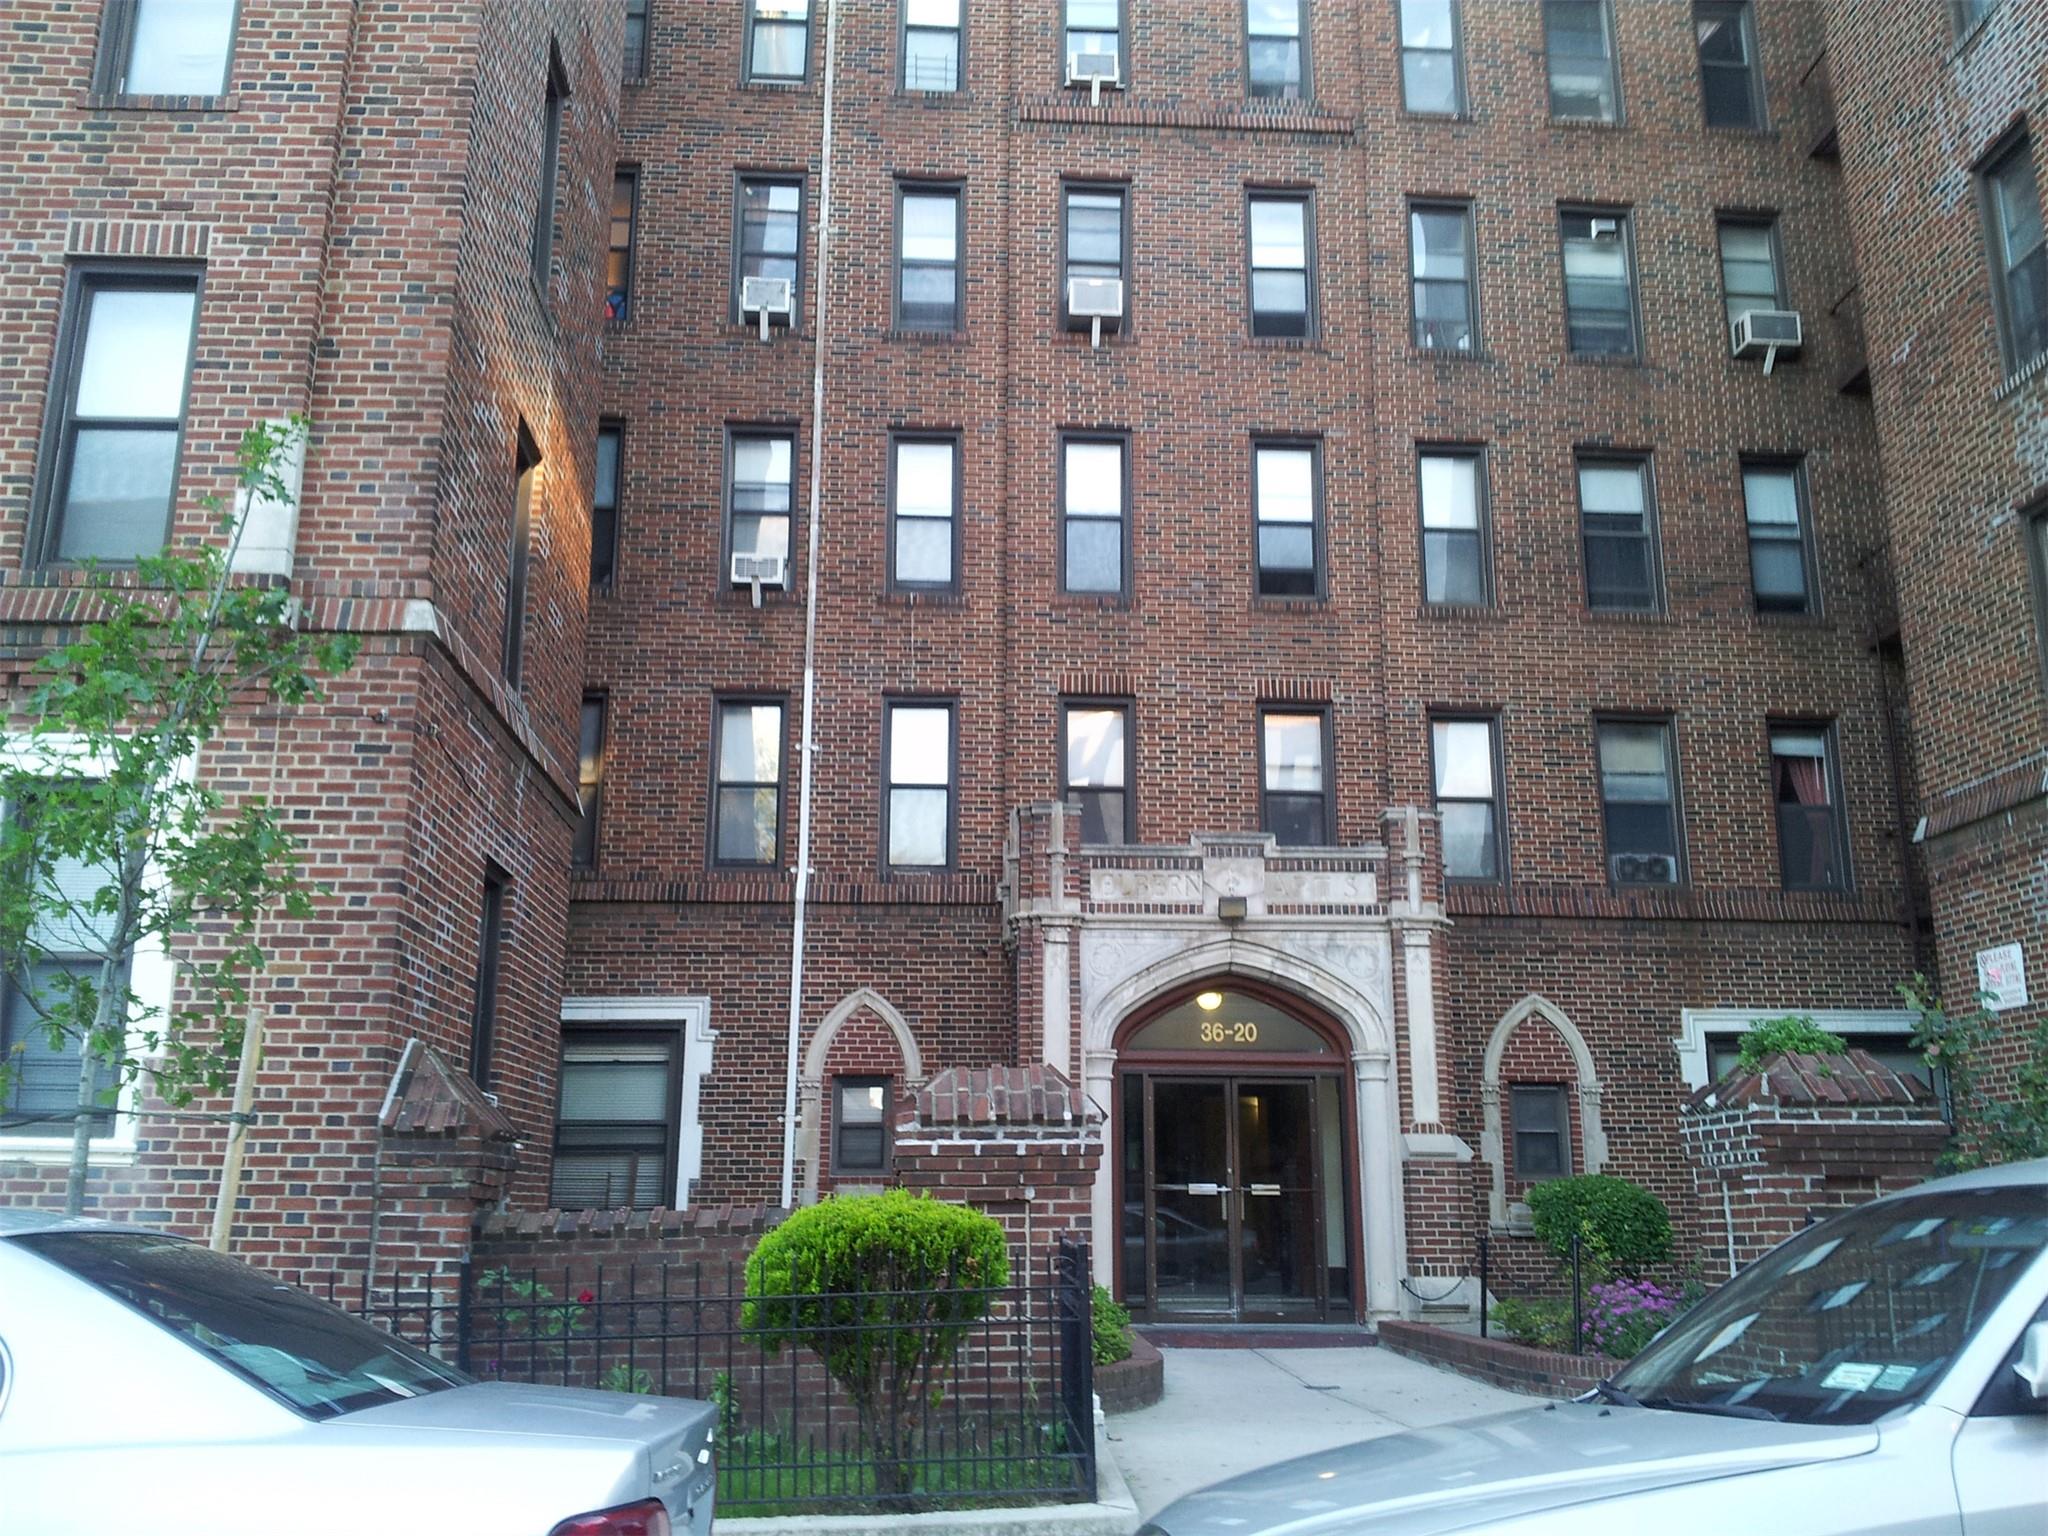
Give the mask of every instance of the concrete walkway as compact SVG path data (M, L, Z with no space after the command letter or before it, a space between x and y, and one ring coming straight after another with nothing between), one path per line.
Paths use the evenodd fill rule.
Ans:
M1146 1519L1179 1495L1242 1471L1310 1452L1410 1428L1439 1424L1542 1401L1475 1382L1377 1348L1291 1349L1170 1349L1165 1349L1165 1396L1153 1407L1108 1418L1109 1446Z

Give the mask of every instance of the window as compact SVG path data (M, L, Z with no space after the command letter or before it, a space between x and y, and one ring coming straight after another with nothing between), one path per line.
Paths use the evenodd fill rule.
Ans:
M748 177L739 181L736 255L731 318L736 322L745 319L744 290L748 278L788 282L791 302L789 315L770 315L771 324L795 324L800 298L802 219L802 181Z
M1064 322L1068 327L1090 328L1091 318L1076 318L1070 309L1074 280L1110 280L1122 284L1125 274L1125 226L1126 190L1120 187L1069 185L1064 188L1065 281L1061 294ZM1122 329L1123 315L1105 323L1105 330ZM1124 315L1128 314L1128 288L1123 288Z
M901 330L945 332L961 330L960 275L960 228L961 194L958 188L903 188L899 192L899 279L897 325Z
M515 492L511 536L505 588L505 611L501 653L501 672L507 684L517 690L522 680L524 630L527 610L532 534L532 502L541 455L522 426L517 446Z
M1483 606L1491 602L1490 574L1484 518L1483 460L1477 451L1424 450L1418 459L1425 601L1433 605Z
M790 551L793 464L795 441L793 433L733 433L729 448L727 507L728 555L779 558L787 564Z
M590 583L593 587L609 590L615 574L618 537L618 511L622 470L623 426L616 422L605 422L600 425L597 441L591 523Z
M1610 880L1619 885L1675 885L1680 879L1681 856L1671 724L1667 721L1621 721L1603 721L1596 727L1604 826Z
M1912 1028L1908 1026L1898 1031L1857 1031L1834 1028L1830 1031L1843 1038L1849 1050L1864 1050L1906 1079L1916 1080L1934 1090L1939 1098L1946 1098L1946 1084L1936 1069L1930 1068L1924 1054L1911 1048ZM1718 1083L1730 1077L1738 1068L1744 1031L1715 1031L1704 1035L1708 1083ZM1768 1018L1798 1009L1757 1009L1758 1018ZM1831 1025L1824 1017L1819 1021L1824 1029Z
M1797 464L1745 463L1742 472L1754 599L1758 612L1806 614L1816 607L1812 568L1811 543L1802 472Z
M2031 514L2025 525L2034 584L2035 639L2037 654L2043 673L2044 688L2048 688L2048 508L2039 508Z
M2014 373L2048 349L2048 244L2044 244L2042 212L2029 138L2023 134L1992 162L1984 173L1995 305L2001 321L2007 370Z
M1654 513L1647 460L1580 460L1578 473L1588 606L1594 611L1649 612L1657 610L1659 591L1655 545Z
M1474 268L1472 213L1469 205L1415 204L1411 206L1412 311L1414 344L1423 349L1466 352L1476 349L1478 333L1472 281Z
M1322 712L1270 709L1261 712L1263 793L1262 826L1282 846L1329 846L1334 822L1334 808L1327 760L1328 717Z
M1625 211L1564 210L1561 219L1569 350L1576 355L1630 357L1638 351L1635 327L1630 217Z
M1999 0L1951 0L1951 10L1955 31L1958 37L1969 34L1995 7Z
M1611 23L1605 0L1543 0L1550 111L1552 118L1612 123L1618 120L1619 104Z
M486 865L480 913L478 961L473 990L473 1004L470 1033L469 1074L478 1087L490 1089L498 1002L500 959L509 875L495 865Z
M73 271L50 394L58 407L46 432L46 461L55 467L46 487L39 548L42 561L129 560L158 553L169 535L201 280L196 273L82 267Z
M1770 732L1773 792L1777 818L1782 883L1786 890L1839 890L1846 887L1845 835L1827 725L1775 725Z
M889 1168L890 1140L890 1080L885 1077L859 1076L836 1076L833 1089L833 1126L831 1172L836 1175L885 1173Z
M659 1029L591 1030L564 1028L550 1204L556 1210L647 1209L675 1204L680 1052L676 1031Z
M903 0L903 30L901 42L902 84L905 89L949 93L960 89L962 64L962 0Z
M135 96L210 97L224 94L232 51L238 0L110 0L104 11L95 89L101 93Z
M603 695L587 694L582 700L579 733L578 796L581 817L574 838L573 861L576 868L594 869L597 859L600 804L606 741L607 703Z
M1249 199L1252 331L1254 336L1307 337L1311 330L1311 286L1309 252L1309 199L1303 195L1259 195Z
M1254 488L1256 539L1256 592L1261 597L1316 597L1322 592L1320 507L1316 446L1302 443L1259 443L1254 445Z
M898 590L952 590L957 584L955 524L959 481L958 442L952 438L902 436L893 440L893 505L891 523L891 585Z
M1767 220L1721 218L1717 224L1726 318L1732 351L1734 323L1744 314L1756 310L1778 310L1786 307L1779 275L1774 222Z
M1249 96L1300 101L1309 95L1304 29L1305 0L1245 0L1246 12Z
M725 700L717 702L714 862L723 865L775 866L780 858L784 705L778 700Z
M1076 75L1071 62L1078 58L1109 57L1119 61L1114 78L1119 80L1123 77L1121 40L1122 32L1121 0L1064 0L1064 48L1069 80Z
M946 868L952 863L953 823L953 707L950 703L890 701L885 710L886 782L884 844L888 868L902 870Z
M628 84L645 81L648 75L649 9L651 0L625 0L625 20L622 77Z
M632 293L633 257L637 210L638 170L620 167L615 173L609 219L606 314L607 321L621 323L629 319Z
M785 83L804 81L807 72L810 0L748 0L749 10L746 79L752 82Z
M1496 723L1492 718L1436 719L1431 721L1435 799L1441 819L1442 854L1446 875L1453 880L1499 881L1504 866Z
M1512 1164L1515 1178L1522 1182L1565 1176L1570 1172L1566 1089L1559 1085L1516 1085L1510 1086L1513 1141Z
M1068 436L1061 443L1062 551L1061 591L1072 594L1120 595L1127 591L1126 566L1125 508L1128 497L1128 442L1121 438Z
M1749 0L1702 0L1693 7L1704 98L1705 121L1709 127L1758 128L1762 127L1762 90L1757 65L1754 20Z
M1407 111L1420 114L1459 115L1464 109L1456 0L1399 0L1403 102Z
M545 293L549 279L557 204L557 186L564 107L568 94L568 85L560 60L552 52L544 90L539 188L531 235L530 260L533 277Z
M1062 798L1080 806L1080 841L1089 844L1127 844L1134 840L1129 812L1131 775L1129 753L1130 705L1121 703L1071 702L1063 705L1064 755Z

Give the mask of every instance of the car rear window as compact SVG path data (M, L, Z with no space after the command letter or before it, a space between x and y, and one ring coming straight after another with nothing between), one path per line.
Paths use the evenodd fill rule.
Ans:
M206 1355L309 1418L324 1419L437 1391L468 1381L462 1373L329 1304L205 1247L156 1234L73 1231L37 1234L19 1239L21 1244L151 1318Z

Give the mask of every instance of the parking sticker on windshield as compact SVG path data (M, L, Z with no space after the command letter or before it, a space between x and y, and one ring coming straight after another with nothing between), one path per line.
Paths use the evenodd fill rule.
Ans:
M1897 1392L1905 1389L1919 1372L1919 1366L1907 1364L1897 1364L1884 1367L1874 1383L1876 1391Z
M1824 1390L1866 1391L1879 1381L1886 1369L1879 1365L1844 1361L1833 1368L1820 1384Z

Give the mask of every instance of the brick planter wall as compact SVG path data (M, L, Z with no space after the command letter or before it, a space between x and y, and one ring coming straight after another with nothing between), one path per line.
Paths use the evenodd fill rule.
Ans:
M1096 1365L1093 1384L1105 1413L1127 1412L1153 1405L1163 1397L1164 1362L1159 1350L1143 1337L1133 1334L1133 1351L1127 1359L1108 1365Z
M1504 1340L1453 1332L1426 1324L1403 1321L1385 1321L1377 1325L1382 1348L1512 1391L1559 1399L1577 1397L1617 1370L1624 1363L1600 1354L1575 1355L1537 1349Z

